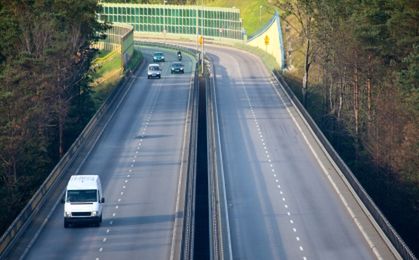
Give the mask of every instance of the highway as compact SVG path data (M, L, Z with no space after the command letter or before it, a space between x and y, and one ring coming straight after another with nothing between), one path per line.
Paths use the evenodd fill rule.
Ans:
M378 236L368 238L364 235L372 231L371 223L364 227L362 232L351 215L365 214L351 200L342 201L352 195L341 195L337 193L337 184L331 182L333 168L313 141L285 94L273 87L276 83L259 58L249 53L232 48L209 45L206 51L215 68L215 86L222 155L230 230L232 259L376 259L368 239L379 240ZM106 200L102 225L98 228L87 226L63 229L63 204L58 204L37 238L25 252L25 259L176 259L175 252L180 240L180 232L176 230L175 220L182 217L183 210L180 206L184 196L182 186L186 164L188 113L194 64L192 59L184 55L185 75L170 75L170 62L164 62L162 79L147 79L145 67L138 71L128 91L95 147L79 169L78 174L97 174L101 176ZM148 47L142 49L147 65L154 50ZM10 254L9 259L20 259L22 252L22 248ZM165 51L169 61L175 60L175 51ZM345 206L351 206L352 213ZM384 259L390 259L385 252Z
M25 259L169 259L173 257L175 245L180 240L178 232L174 233L175 219L182 216L179 206L183 196L181 186L185 166L186 132L189 125L187 118L191 88L191 81L195 64L191 57L184 55L185 74L170 75L170 65L176 58L176 51L163 50L166 55L166 62L160 64L163 70L161 79L147 79L146 65L151 62L154 49L141 48L146 61L142 69L135 75L136 79L130 86L126 96L88 158L79 170L78 174L96 174L100 175L104 190L105 202L102 225L98 228L90 226L75 227L63 229L63 204L58 204L42 231L27 253ZM10 259L16 259L21 256L11 254Z
M366 240L353 220L326 176L319 162L307 144L300 129L295 123L289 111L295 110L287 100L284 94L278 92L274 89L271 75L256 56L236 49L211 46L207 48L207 53L215 66L217 103L224 173L225 178L233 259L371 259L375 257Z

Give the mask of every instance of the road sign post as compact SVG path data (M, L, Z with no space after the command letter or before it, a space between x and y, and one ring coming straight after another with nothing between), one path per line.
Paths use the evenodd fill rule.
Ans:
M267 53L267 48L270 42L270 39L268 35L267 34L264 38L265 48L266 46L266 51Z

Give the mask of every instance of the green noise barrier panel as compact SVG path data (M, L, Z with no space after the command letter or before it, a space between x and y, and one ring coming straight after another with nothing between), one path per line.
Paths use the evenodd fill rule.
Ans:
M222 8L197 6L169 5L134 4L112 3L107 3L101 2L102 10L99 16L99 20L111 22L130 24L134 27L135 32L144 33L149 33L195 35L197 34L215 38L224 38L238 40L243 40L245 37L245 32L242 25L242 20L240 17L240 10L235 8Z

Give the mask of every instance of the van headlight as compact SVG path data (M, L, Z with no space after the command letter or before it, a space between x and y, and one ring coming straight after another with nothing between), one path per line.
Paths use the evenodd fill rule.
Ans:
M97 216L98 212L96 211L92 211L91 214L91 216Z
M64 217L71 217L71 212L66 212L65 210L64 215Z

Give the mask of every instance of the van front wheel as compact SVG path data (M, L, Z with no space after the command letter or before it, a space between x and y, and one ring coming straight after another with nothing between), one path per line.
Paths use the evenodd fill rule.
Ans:
M69 223L65 220L64 221L64 228L68 228L69 227Z
M99 227L102 221L102 216L100 216L100 218L96 221L95 226L98 227Z

